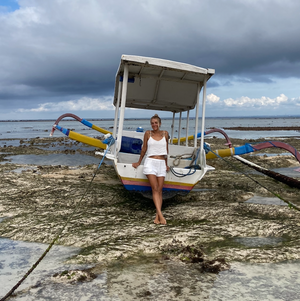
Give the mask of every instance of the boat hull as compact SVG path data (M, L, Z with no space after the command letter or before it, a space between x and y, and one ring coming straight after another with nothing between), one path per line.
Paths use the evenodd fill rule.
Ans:
M173 171L175 173L168 172L165 178L163 189L163 194L168 195L171 197L177 194L186 194L190 192L193 188L203 177L210 168L203 168L203 170L193 170L182 168L174 168ZM127 190L132 191L144 193L149 192L151 193L151 187L149 182L147 178L143 173L143 165L140 165L137 169L133 168L131 164L117 163L116 160L114 166L119 177L123 185Z

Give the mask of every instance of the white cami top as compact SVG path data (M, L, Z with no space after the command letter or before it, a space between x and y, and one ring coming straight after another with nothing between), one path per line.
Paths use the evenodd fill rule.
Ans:
M167 155L167 147L166 140L165 136L164 136L159 140L158 141L152 138L150 132L150 136L147 143L147 155L148 157L152 156Z

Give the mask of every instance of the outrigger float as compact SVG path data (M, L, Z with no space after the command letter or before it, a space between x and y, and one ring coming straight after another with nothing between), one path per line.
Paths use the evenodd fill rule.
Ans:
M257 144L246 144L242 146L233 148L229 138L223 130L219 129L205 130L205 117L206 89L207 81L215 74L215 70L167 60L146 57L123 55L116 75L114 99L115 113L113 132L108 131L95 125L73 114L65 114L59 117L53 126L51 134L57 129L70 138L77 141L106 150L106 158L112 160L115 169L122 183L127 190L140 192L146 196L150 196L151 188L147 179L143 172L143 162L136 170L131 164L138 161L143 141L144 133L139 131L128 131L123 129L125 114L125 108L129 108L158 111L168 111L173 113L169 148L168 161L171 166L171 172L167 173L164 184L163 191L164 199L179 194L188 194L193 188L205 175L209 171L215 169L205 163L207 159L245 154L270 147L278 147L286 149L294 155L300 163L300 153L291 146L279 141L270 141ZM112 135L116 142L109 146L98 139L85 136L59 126L59 121L66 117L72 117L87 126L106 135ZM226 138L229 148L215 151L208 150L204 141L204 136L214 132L219 132ZM190 122L189 113L195 108L195 134L188 137ZM182 112L186 112L186 136L181 138ZM175 120L176 114L179 114L178 138L174 138ZM200 147L196 146L198 137L200 141ZM197 129L201 120L201 131ZM202 91L202 102L200 100L200 91ZM202 104L202 113L200 114L201 102ZM194 139L194 143L188 142Z

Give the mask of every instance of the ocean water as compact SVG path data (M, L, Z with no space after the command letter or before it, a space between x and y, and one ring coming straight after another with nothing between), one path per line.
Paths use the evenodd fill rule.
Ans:
M254 117L252 118L207 118L205 122L205 129L216 128L247 127L294 127L300 125L300 117L280 117L268 118ZM0 140L7 139L26 139L38 137L49 137L54 121L24 121L0 122ZM227 129L226 132L230 138L253 139L272 137L300 137L300 132L291 130L271 131L240 131ZM96 137L102 134L88 127L77 121L71 120L63 120L58 124L61 126L87 136ZM151 129L149 119L126 119L124 122L124 130L136 130L139 126L146 130ZM97 126L113 132L113 119L99 119L101 120L89 121ZM171 119L162 119L162 129L168 131L171 135ZM189 130L188 135L193 135L195 132L195 120L191 119L189 123ZM180 137L186 137L186 119L181 122L181 129ZM177 119L174 128L174 136L178 138L179 127L179 123ZM62 137L65 135L57 130L54 133L54 137ZM201 132L201 121L199 121L199 126L197 132ZM222 135L217 133L214 136Z

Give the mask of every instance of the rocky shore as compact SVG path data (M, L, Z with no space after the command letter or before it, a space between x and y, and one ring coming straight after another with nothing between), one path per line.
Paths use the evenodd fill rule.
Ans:
M156 260L175 262L197 266L200 270L212 273L228 268L233 261L262 263L278 262L300 259L300 212L285 205L276 205L276 194L300 207L299 189L293 188L254 171L233 158L209 160L208 164L215 167L215 171L208 173L189 195L176 197L165 201L163 205L163 211L167 221L167 226L153 224L155 213L152 201L139 195L127 192L122 186L112 166L103 163L88 191L86 191L98 165L89 165L76 168L60 165L54 166L5 163L7 155L42 155L62 152L51 148L52 143L66 143L60 138L37 138L22 142L17 146L7 146L0 148L1 174L0 197L0 236L12 239L44 243L49 244L60 230L66 220L81 199L81 203L57 243L63 245L80 247L81 251L75 256L69 259L69 263L86 263L95 265L90 272L95 273L114 263L135 262L146 256L155 256ZM257 154L242 156L250 161L268 169L293 167L299 169L299 162L282 150L271 148ZM212 149L225 148L223 139L213 137L208 141ZM300 150L300 140L296 138L281 139ZM271 198L269 204L251 202L252 197ZM233 146L240 146L247 142L240 139L232 139ZM80 153L94 155L94 151L78 149ZM218 264L218 270L210 268ZM62 151L71 154L76 151ZM72 147L73 142L68 141Z

